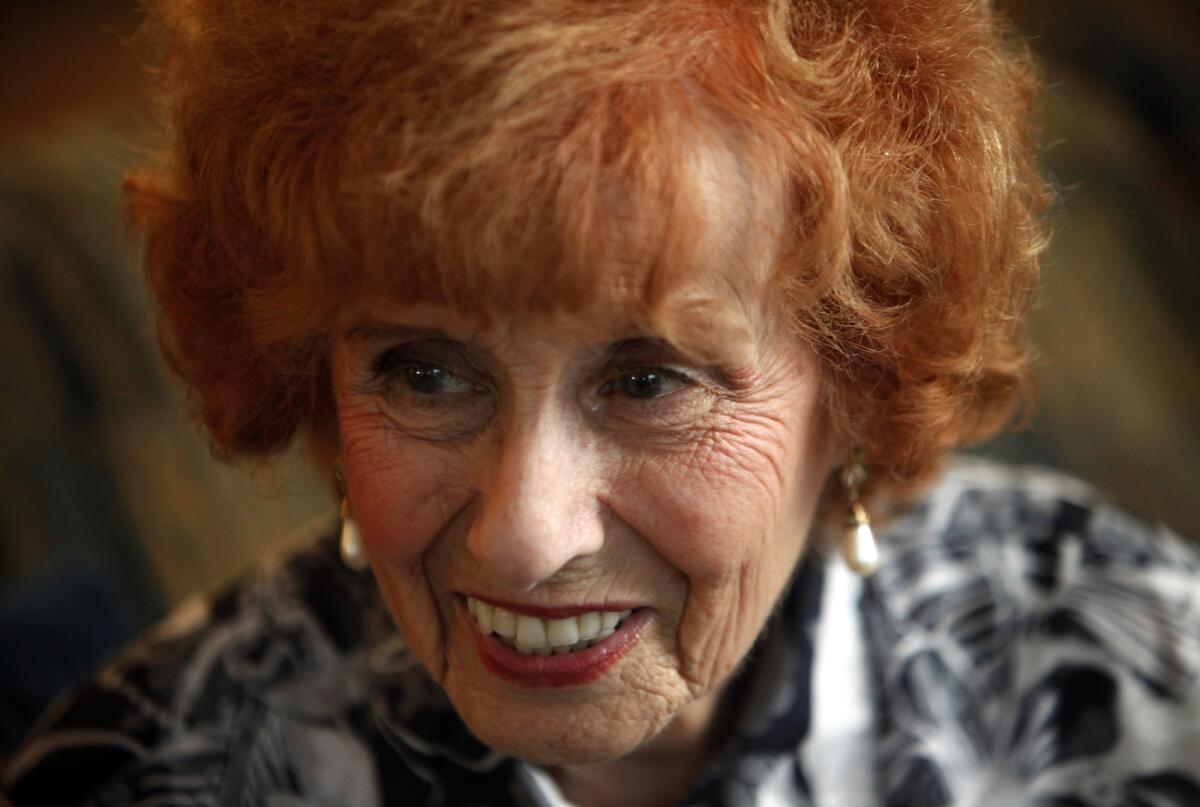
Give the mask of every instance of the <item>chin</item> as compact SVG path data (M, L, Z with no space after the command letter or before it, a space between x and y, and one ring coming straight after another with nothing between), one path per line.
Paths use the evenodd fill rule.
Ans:
M481 661L475 642L452 641L447 675L442 684L457 713L476 737L495 751L536 764L551 766L596 764L624 757L657 736L691 700L690 692L674 671L672 663L648 648L655 635L647 630L639 644L611 670L584 684L561 686L525 686L507 681Z
M533 698L499 702L473 698L456 699L451 691L451 699L460 715L475 736L496 751L536 764L552 766L592 764L614 760L628 754L658 734L669 721L672 714L663 714L663 700L655 697L650 703L637 692L623 696L607 695L597 704L591 697L579 702L561 692L556 697L547 693ZM620 707L613 705L612 698L622 697L624 702Z
M511 745L502 740L498 744L488 743L489 746L506 755L545 767L554 767L595 764L611 761L631 752L633 748L616 749L608 748L599 749L576 742L559 745L547 742L541 738L519 737Z
M526 721L521 725L495 726L475 726L468 721L468 725L480 740L497 751L525 761L544 766L586 765L611 761L632 752L656 732L652 730L630 731L632 727L623 725L616 731L595 730L587 731L575 726L561 730L547 731L536 726L536 721Z

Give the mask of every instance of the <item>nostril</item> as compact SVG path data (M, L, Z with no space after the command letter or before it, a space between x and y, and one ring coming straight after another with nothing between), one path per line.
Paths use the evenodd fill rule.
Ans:
M602 525L588 523L586 519L565 516L554 520L544 512L531 512L510 507L491 509L481 513L469 529L466 541L468 550L496 581L508 587L520 590L531 588L552 577L577 558L596 553L602 544Z
M580 468L586 462L578 447L552 423L533 428L507 438L480 489L475 517L467 537L468 548L481 564L507 586L525 590L551 577L576 558L597 552L603 544L602 509Z

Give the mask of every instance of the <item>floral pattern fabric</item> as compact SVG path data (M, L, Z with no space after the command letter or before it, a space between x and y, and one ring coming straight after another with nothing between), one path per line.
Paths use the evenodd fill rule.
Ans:
M735 684L742 696L733 734L684 802L690 805L1035 805L1039 807L1185 807L1200 804L1200 555L1195 546L1118 510L1084 485L1056 474L961 460L884 535L881 571L862 583L815 557L805 561ZM51 711L8 763L0 803L15 805L455 805L565 805L545 772L489 749L472 736L391 623L370 576L342 567L331 535L298 554L265 567L209 600L182 609Z
M884 805L1017 805L1099 807L1133 805L1181 807L1200 804L1200 560L1196 548L1109 505L1080 483L1043 471L1003 471L987 464L963 464L948 475L936 492L890 531L886 562L867 588L863 608L873 649L880 728L878 770Z

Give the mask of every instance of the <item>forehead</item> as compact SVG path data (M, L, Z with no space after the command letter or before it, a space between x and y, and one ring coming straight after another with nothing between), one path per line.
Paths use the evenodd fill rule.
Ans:
M680 137L670 161L653 171L609 171L579 193L563 198L560 185L551 204L533 197L524 206L542 218L505 229L516 191L496 187L480 197L469 221L441 218L427 235L436 241L451 240L452 249L416 250L421 265L398 265L383 286L366 284L349 320L387 321L388 315L447 320L462 328L490 329L511 322L558 333L654 335L699 358L724 363L744 362L758 332L767 327L768 303L778 254L781 194L768 178L759 177L745 165L734 148L714 137Z
M575 352L579 350L604 350L624 341L647 338L663 341L696 360L734 370L752 364L760 324L750 312L724 301L705 306L699 300L691 307L682 308L660 323L648 322L632 308L600 300L575 312L514 312L481 317L425 301L399 306L378 304L345 321L341 336L350 344L449 338L462 341L501 353L513 348Z

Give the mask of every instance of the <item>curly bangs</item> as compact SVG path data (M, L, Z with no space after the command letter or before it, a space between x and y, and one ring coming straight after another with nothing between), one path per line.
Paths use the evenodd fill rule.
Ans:
M571 312L603 293L617 296L671 338L673 310L708 305L720 327L720 291L698 297L689 290L722 273L765 279L783 317L817 352L824 368L827 410L838 433L861 442L881 488L926 478L946 448L993 434L1029 388L1021 320L1035 286L1046 191L1034 168L1031 106L1037 79L1028 55L986 3L970 0L884 2L679 0L395 1L155 0L147 27L172 145L163 166L132 171L124 185L131 222L145 235L145 267L159 310L161 340L219 457L270 455L304 432L327 459L335 453L328 347L347 311L369 300L436 302L482 318L513 310ZM730 158L741 184L737 200L716 213L698 190L698 168L713 148ZM742 254L751 230L769 236L770 254Z

